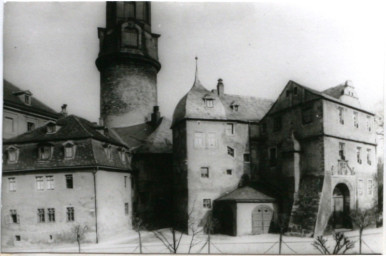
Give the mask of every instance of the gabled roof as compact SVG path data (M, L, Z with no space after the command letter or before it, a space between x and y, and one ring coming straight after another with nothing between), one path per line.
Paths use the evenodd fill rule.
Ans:
M244 202L248 203L249 202L274 202L275 200L274 198L260 192L248 186L240 188L239 188L215 200L218 201L229 201Z
M29 105L24 104L21 99L16 95L23 92L30 93L27 89L27 91L22 90L11 83L3 79L3 94L4 106L6 106L22 109L21 110L27 111L57 119L61 115L34 97L31 98L31 104Z
M338 85L334 87L329 88L321 92L337 99L341 98L340 97L344 92L344 90L346 86L345 84L341 84L343 85Z
M4 144L29 143L36 142L44 142L68 140L73 140L91 138L101 141L117 145L124 146L121 142L109 135L104 135L96 130L96 125L80 117L73 115L68 116L60 119L55 123L61 128L54 133L46 133L47 127L46 129L47 124L43 126L15 137L5 140L4 139Z

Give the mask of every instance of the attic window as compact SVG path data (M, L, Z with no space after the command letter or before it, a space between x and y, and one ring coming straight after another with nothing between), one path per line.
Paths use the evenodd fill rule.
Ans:
M126 155L127 153L125 148L121 148L119 151L119 155L122 162L122 163L126 163Z
M42 160L48 160L50 159L52 155L52 151L53 147L50 145L44 145L40 146L38 151L39 153L39 159Z
M31 96L27 94L25 94L24 97L24 103L28 105L32 104L31 103Z
M57 122L51 121L47 124L46 128L47 134L51 134L56 133L59 129L58 125L55 123Z
M215 107L214 106L214 98L213 98L209 95L205 95L203 99L204 99L204 104L205 102L206 107L211 108Z
M11 146L10 147L9 146L7 150L8 156L8 162L9 164L16 163L17 163L18 160L19 150L17 147Z
M239 104L238 104L234 102L232 102L231 106L230 106L233 111L234 112L238 112L239 108Z
M297 95L298 93L298 88L296 87L294 87L293 90L294 95Z
M112 149L111 145L106 143L106 144L103 145L106 156L108 160L112 160Z
M75 145L72 141L68 141L63 144L64 148L64 158L67 159L73 159L75 155L75 149L76 149Z

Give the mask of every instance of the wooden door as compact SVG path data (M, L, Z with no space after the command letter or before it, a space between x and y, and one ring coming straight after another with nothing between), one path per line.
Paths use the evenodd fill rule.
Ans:
M253 210L252 215L252 234L261 234L268 233L273 213L271 209L267 206L258 206Z

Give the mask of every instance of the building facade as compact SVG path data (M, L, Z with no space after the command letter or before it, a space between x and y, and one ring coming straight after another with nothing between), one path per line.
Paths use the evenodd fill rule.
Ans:
M3 139L7 139L21 134L30 131L43 125L48 121L54 121L61 117L59 113L53 110L35 98L31 92L27 90L22 90L4 79L3 84Z
M108 131L76 116L68 116L24 134L4 142L3 164L2 209L2 243L4 247L34 243L49 244L72 243L77 239L73 229L79 224L82 229L86 226L85 241L90 242L103 241L118 233L127 233L131 228L131 217L132 213L130 159L127 154L127 147L108 135Z

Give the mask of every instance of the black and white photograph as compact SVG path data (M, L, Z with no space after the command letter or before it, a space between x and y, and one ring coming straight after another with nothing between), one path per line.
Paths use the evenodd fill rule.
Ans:
M3 73L1 211L1 253L144 254L291 254L383 254L386 247L383 224L384 114L384 94L386 65L386 28L385 5L379 1L292 1L217 2L105 1L85 2L53 1L3 2Z

